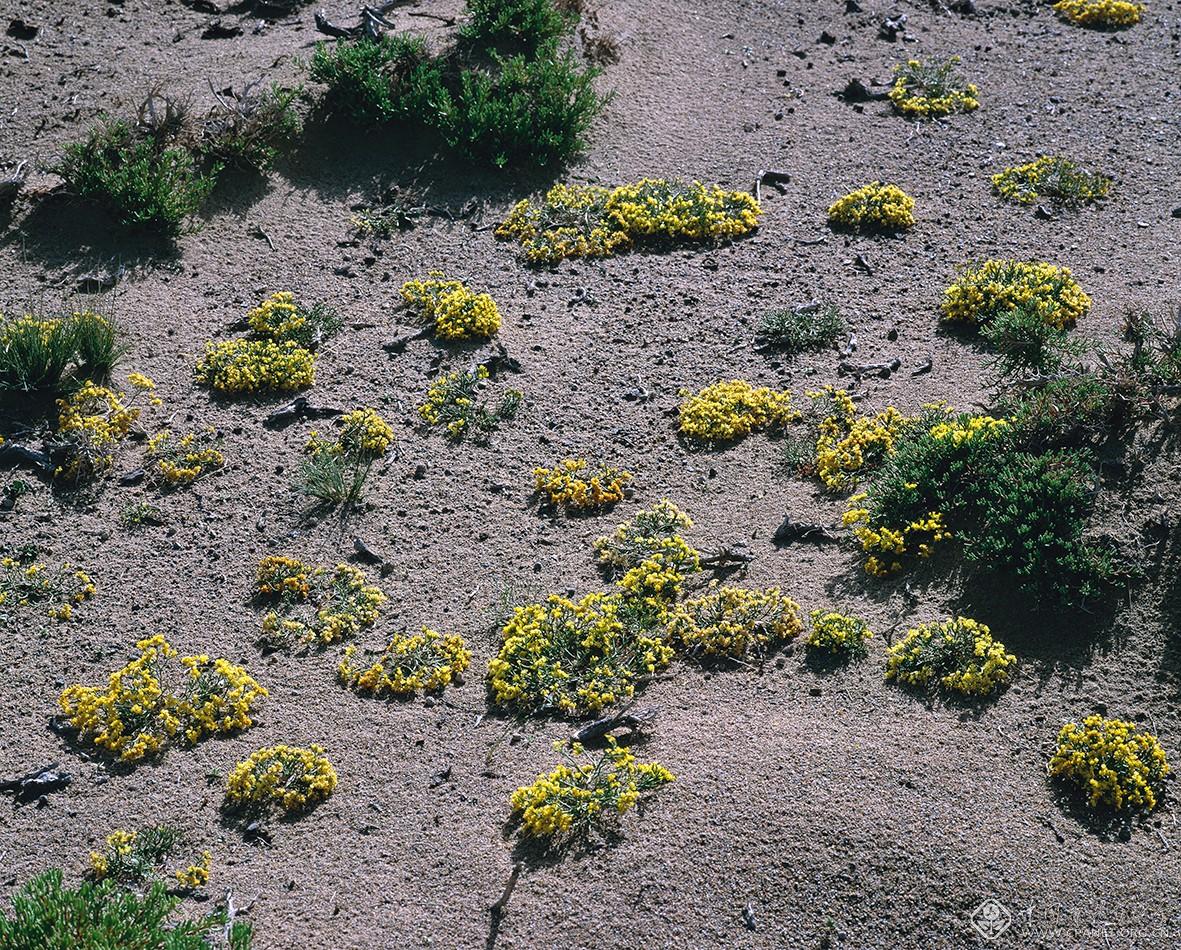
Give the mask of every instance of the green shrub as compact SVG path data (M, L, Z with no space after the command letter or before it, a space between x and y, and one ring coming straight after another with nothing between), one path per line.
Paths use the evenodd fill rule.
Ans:
M62 393L88 380L101 382L108 378L122 351L115 325L110 320L90 312L80 312L62 317L25 316L13 319L0 318L0 391Z
M568 10L558 10L553 0L468 0L466 13L469 18L460 31L460 37L471 49L482 52L521 53L531 55L552 48L556 41L571 31L578 15Z
M768 313L762 318L759 335L765 346L793 355L808 350L816 350L832 345L845 331L846 325L837 308L830 304L815 302L792 308L785 308Z
M13 895L11 914L0 913L0 947L4 950L179 950L209 950L227 926L225 914L218 911L194 921L182 921L170 926L168 919L181 900L168 894L161 883L154 884L141 896L120 888L112 881L84 882L76 890L63 887L61 870L52 869L34 878ZM253 939L250 925L236 921L230 926L228 943L231 950L249 950Z
M1023 444L1038 447L1055 447L1078 446L1102 442L1119 427L1127 406L1110 382L1092 374L1053 379L1040 386L1019 389L1002 397L999 404L1010 418Z
M1084 345L1072 339L1067 331L1051 324L1032 306L1021 305L995 317L983 326L980 334L998 354L997 365L1001 376L1010 376L1023 372L1050 373L1061 368L1069 356L1081 353Z
M216 105L203 119L197 140L197 150L208 159L228 166L263 171L272 167L280 152L289 147L300 133L302 124L294 104L301 90L285 88L276 84L260 90L257 82L248 85L240 92L230 92L228 96L218 96Z
M170 136L140 129L119 119L92 129L86 141L69 145L57 170L72 193L82 199L99 203L109 208L122 226L130 228L154 230L169 236L178 236L188 218L196 213L215 185L218 166L202 171L190 150L178 144L170 144Z
M376 40L365 38L354 40L342 39L332 44L318 43L309 65L311 79L328 86L323 102L329 112L343 114L359 125L374 126L396 121L430 121L428 104L441 88L442 80L438 63L430 58L425 40L408 34L387 34Z

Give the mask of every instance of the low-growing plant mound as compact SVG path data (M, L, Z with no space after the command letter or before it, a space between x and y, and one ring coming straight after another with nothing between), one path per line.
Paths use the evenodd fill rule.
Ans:
M681 392L682 402L679 408L679 432L687 438L700 443L721 443L734 441L756 432L782 430L800 416L793 408L790 394L765 387L756 387L742 379L715 383L695 393L685 390Z
M400 294L416 317L431 328L436 337L443 340L456 340L491 337L500 329L501 317L498 307L490 295L473 291L460 281L446 278L442 272L433 271L427 280L416 279L403 283Z
M1156 808L1164 791L1164 783L1171 770L1164 751L1156 736L1127 721L1095 715L1085 717L1081 725L1073 722L1065 724L1059 733L1057 748L1047 767L1049 776L1079 796L1092 811L1150 812Z
M828 208L828 222L833 228L854 231L873 231L890 232L910 229L915 223L914 210L914 198L895 185L875 181L844 195Z
M1088 27L1112 29L1129 27L1139 22L1142 14L1146 8L1146 4L1125 0L1057 0L1052 7L1062 18L1079 25Z
M969 618L958 617L939 623L925 624L911 630L887 651L885 678L909 686L925 688L939 688L965 696L984 697L990 695L1009 682L1017 657L1006 652L1004 644L994 640L988 627Z
M372 408L360 408L344 414L340 419L340 435L335 439L328 439L313 431L305 448L305 457L301 462L297 487L300 492L314 498L319 505L329 508L339 505L349 507L358 503L363 497L365 484L374 464L387 453L394 441L394 433L388 423Z
M507 389L496 404L477 399L480 391L484 389L490 376L486 366L480 365L474 372L459 370L439 376L430 386L425 401L418 409L420 416L428 426L442 428L448 438L458 442L469 435L476 443L486 443L502 422L510 420L516 416L524 395L516 389Z
M275 555L264 557L259 563L256 576L256 595L262 602L271 606L261 620L261 643L273 649L302 645L328 646L375 624L386 596L378 587L368 584L364 572L350 565L338 564L333 568L309 566L294 558Z
M1063 206L1072 207L1087 203L1100 201L1108 196L1112 179L1099 173L1087 171L1071 160L1062 157L1042 156L1032 162L1007 168L991 177L994 190L1002 199L1019 204L1032 204L1042 200L1048 200Z
M178 869L169 874L164 870L166 860L184 841L184 836L178 829L165 825L157 825L135 830L118 829L106 836L104 851L91 851L89 875L95 880L112 880L124 886L132 887L164 881L167 875L179 889L186 891L196 890L207 884L212 865L212 857L210 851L205 851L198 862Z
M537 468L533 470L534 489L548 505L579 511L600 509L623 500L628 485L633 478L629 472L604 464L593 464L582 458L566 458L551 468Z
M763 316L759 329L759 341L762 347L794 355L810 350L819 350L833 345L846 329L846 324L839 311L834 305L816 302L772 311Z
M471 654L462 638L453 634L446 634L424 627L420 634L397 633L368 666L353 666L358 650L354 645L347 646L337 669L342 682L359 693L400 697L440 690L454 682L470 666Z
M702 658L759 659L798 635L803 627L799 605L781 593L778 588L755 590L726 586L680 604L669 613L668 626L670 638L689 654Z
M959 57L925 62L913 58L895 67L895 80L888 97L898 112L906 116L918 118L936 118L956 113L973 111L979 107L978 90L976 85L967 82L958 74Z
M1020 261L1008 259L991 259L979 264L970 265L961 270L957 280L946 289L942 306L943 318L947 321L981 327L997 316L1021 305L1033 309L1051 326L1069 328L1090 310L1091 299L1073 278L1069 269L1037 261Z
M277 813L286 816L295 816L326 800L337 786L337 773L320 746L303 747L277 745L260 749L235 765L227 777L225 803L226 809L249 815Z
M805 642L810 655L822 655L832 658L846 659L865 657L868 652L868 641L874 636L864 621L857 617L832 611L813 610L810 615L812 628Z

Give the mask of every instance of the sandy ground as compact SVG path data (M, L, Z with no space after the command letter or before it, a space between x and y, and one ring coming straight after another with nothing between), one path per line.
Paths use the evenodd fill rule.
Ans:
M1181 939L1181 839L1172 805L1112 841L1063 812L1043 774L1059 724L1097 709L1155 724L1168 751L1181 757L1174 552L1093 637L1011 613L1002 595L972 597L958 581L870 583L850 546L774 548L770 537L783 516L834 523L843 506L782 469L774 442L757 437L720 452L687 451L667 415L681 389L736 376L797 391L840 379L832 352L773 362L750 346L762 311L819 297L836 302L857 330L864 361L900 357L900 372L861 384L868 406L910 409L939 398L969 409L990 387L984 354L936 331L939 296L957 265L975 257L1039 257L1070 267L1096 303L1078 333L1112 340L1127 305L1161 308L1178 289L1178 5L1155 0L1141 25L1116 35L1069 27L1038 3L980 1L978 17L940 13L937 4L862 0L865 13L846 15L844 0L624 0L598 4L602 30L620 38L622 58L600 81L616 94L569 180L611 183L647 176L687 176L747 189L761 166L790 172L785 194L767 189L761 230L734 246L564 264L554 273L531 273L485 228L433 218L373 250L347 243L349 207L387 184L417 180L442 205L484 200L483 226L540 185L423 161L405 137L311 129L306 147L262 184L231 181L216 193L202 226L168 256L115 234L101 216L56 199L24 200L0 221L0 299L8 310L71 298L78 275L122 262L129 270L104 303L128 332L126 368L156 377L167 406L145 420L214 425L226 434L227 471L166 499L112 483L83 505L67 505L43 486L0 519L0 541L31 542L93 574L99 593L72 624L6 630L0 693L0 776L57 759L76 779L45 806L0 810L0 895L49 865L77 875L109 829L161 821L178 824L215 854L211 893L249 902L258 947L956 947L981 945L968 917L988 897L1004 903L1014 921L995 946L1167 948ZM562 722L517 723L488 714L480 672L497 647L487 612L505 583L564 593L601 588L589 543L641 506L668 496L693 515L698 548L745 541L755 556L740 584L778 584L804 605L858 612L880 633L865 664L820 677L793 651L764 669L711 674L681 663L643 695L662 709L643 752L678 775L610 849L528 866L496 934L487 915L515 860L504 825L509 792L551 766ZM211 17L173 0L3 0L0 27L18 17L41 28L32 42L0 37L0 156L34 161L33 192L54 185L45 168L103 112L126 113L156 80L195 96L260 75L290 81L316 38L310 11L254 29L254 18L222 15L245 28L235 39L201 39ZM369 506L348 523L303 524L290 481L310 426L264 429L260 420L278 401L218 403L191 382L195 356L265 294L281 288L335 305L351 325L320 357L314 400L331 405L374 405L397 424L398 454L372 478ZM327 564L350 556L355 534L387 557L388 617L366 643L401 624L459 631L476 654L470 680L437 703L360 700L334 682L335 654L261 656L249 590L258 557L280 552ZM45 724L65 683L101 681L140 635L162 631L183 651L216 653L246 664L272 692L257 728L117 775L67 749ZM466 354L419 341L394 358L380 347L400 330L396 288L435 267L492 292L506 317L501 339L521 363L525 409L488 447L454 446L416 427L414 410L438 365L466 365ZM982 711L926 703L881 682L882 654L891 635L966 604L1024 661L1014 686ZM219 821L220 788L206 781L264 743L323 743L341 776L331 801L257 848ZM900 58L954 54L982 91L980 111L919 127L873 101L858 111L833 96L852 77L885 81ZM1047 221L995 201L988 175L1047 151L1069 154L1117 177L1109 206ZM530 469L584 452L635 471L636 498L598 519L546 518L530 502ZM916 196L919 225L902 240L829 236L824 211L833 198L871 179L892 180ZM1176 457L1159 453L1132 486L1103 496L1097 528L1126 540L1178 502ZM139 499L163 504L171 524L132 534L119 526L119 511ZM457 13L459 2L424 2L393 13L397 25L443 37L442 25L409 12ZM896 8L909 16L905 39L879 39L877 23ZM637 382L654 394L647 404L622 398ZM570 303L585 288L597 303ZM930 355L933 373L911 374Z

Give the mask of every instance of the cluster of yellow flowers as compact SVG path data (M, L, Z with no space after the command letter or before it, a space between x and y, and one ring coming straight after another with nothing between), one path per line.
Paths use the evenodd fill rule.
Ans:
M645 241L718 241L736 238L757 229L761 208L751 195L701 183L659 179L646 179L612 189L594 186L556 184L540 202L520 201L496 231L497 237L518 240L529 263L555 263L567 257L606 257Z
M966 696L987 696L1009 682L1017 658L1006 651L1004 644L993 639L987 626L969 618L957 617L943 622L920 625L888 649L885 677L903 684L920 687L942 686L946 690Z
M590 715L619 700L634 695L636 681L668 665L673 653L662 637L650 633L644 625L631 622L627 601L619 594L590 593L577 601L551 594L544 602L518 607L502 631L502 645L496 657L489 662L488 681L495 703L530 711L554 711L568 715Z
M267 339L260 340L237 339L216 343L207 343L204 356L198 361L195 373L196 381L220 392L234 394L297 390L312 385L315 379L314 355L311 351L292 341L277 342Z
M421 418L430 426L442 426L450 439L459 440L469 433L478 441L486 440L499 426L499 422L515 417L524 395L515 389L506 390L498 405L493 407L487 402L478 401L477 396L490 376L487 368L482 364L473 372L459 370L439 376L429 387L426 400L418 409Z
M613 534L598 538L593 545L598 562L616 577L616 586L629 600L634 608L638 608L655 620L663 620L668 607L679 594L681 585L687 576L699 570L699 554L681 535L680 531L693 527L690 518L669 500L663 499L650 508L640 511L631 519L618 526Z
M949 59L927 63L913 59L895 67L895 81L888 96L896 110L904 115L919 118L935 118L959 112L969 112L979 108L978 89L976 85L964 82L954 68L961 62L957 56Z
M51 441L54 455L60 459L53 476L67 482L90 481L113 468L116 451L142 412L115 390L87 381L70 398L58 400L58 427ZM127 379L138 394L152 392L156 384L143 374L131 373ZM159 405L160 401L154 396L149 398L152 405Z
M828 208L828 222L833 227L867 231L892 231L908 229L914 225L914 198L895 185L874 181L838 199Z
M311 455L327 453L361 461L373 461L386 453L395 441L393 429L374 408L359 408L343 414L340 419L341 433L335 440L324 439L316 430L310 434L306 450Z
M263 813L276 810L289 815L303 811L327 799L335 788L338 781L336 771L320 746L301 747L278 745L260 749L234 766L227 779L226 802L228 807L248 813Z
M598 464L592 469L589 462L582 458L566 458L551 468L534 468L535 492L545 496L549 504L578 510L599 508L616 503L624 498L627 485L632 481L632 475L628 472L608 465Z
M110 879L124 886L132 886L160 879L165 861L182 841L184 836L176 828L160 825L145 828L137 831L118 829L106 836L106 851L91 851L89 858L89 876L98 881ZM187 891L197 890L207 884L212 867L212 855L206 849L197 863L175 871L173 875L179 889Z
M778 587L756 590L725 586L676 606L669 615L668 627L670 638L693 656L743 658L750 656L762 657L781 644L796 637L803 627L799 605L781 593Z
M1084 797L1090 808L1148 812L1156 808L1166 778L1171 770L1164 751L1156 736L1127 721L1090 714L1080 725L1073 722L1065 724L1059 734L1057 748L1048 765L1048 776L1072 787Z
M946 289L942 306L944 319L981 326L996 316L1023 305L1033 309L1052 327L1069 328L1090 309L1091 299L1074 280L1069 269L1055 266L1045 262L992 259L977 265L970 265L962 270L957 281Z
M647 793L676 779L666 767L656 763L638 763L631 752L609 739L607 748L596 756L576 742L567 749L563 743L557 743L555 749L563 752L567 761L529 785L520 787L512 794L510 801L513 814L519 817L524 834L535 838L548 839L553 843L589 832L593 828L607 827L635 805Z
M256 593L262 599L275 603L278 609L265 612L261 622L261 642L268 647L277 649L297 643L326 646L346 638L375 623L386 596L378 587L368 584L364 572L350 565L340 563L333 568L309 566L295 559L283 556L266 556L259 562L256 578Z
M426 627L417 635L397 633L377 658L368 667L354 667L351 662L357 651L355 646L347 646L338 668L339 677L347 685L358 692L399 697L442 689L457 679L470 665L471 655L461 637L453 634L443 634Z
M805 643L809 650L830 655L863 656L867 653L867 642L874 634L861 618L832 611L813 610L810 614L812 628Z
M446 278L442 272L432 271L426 280L416 279L405 282L401 288L401 294L408 305L423 322L431 325L436 336L444 340L491 337L500 329L501 316L497 306L490 294L474 292L460 281Z
M157 635L137 642L140 655L110 675L106 688L75 684L64 689L58 704L79 737L128 763L162 751L174 740L194 744L207 735L231 733L252 726L250 714L257 701L268 694L242 667L203 655L180 657L163 636Z
M307 308L300 304L291 292L282 291L274 293L247 314L247 323L250 329L257 337L278 343L293 342L306 349L313 349L326 339L339 331L342 325L341 320L334 310L322 304Z
M878 577L884 577L902 570L904 556L915 556L925 559L931 556L935 544L953 536L946 526L943 513L932 511L899 527L870 526L870 509L860 506L867 496L862 493L849 498L850 506L842 516L844 526L851 527L864 552L870 554L865 563L865 572Z
M818 391L811 391L806 394L817 407L827 403L827 408L816 429L815 452L815 473L829 490L840 491L856 483L856 476L866 466L893 452L898 437L904 429L914 421L892 406L871 416L857 417L855 404L847 391L829 385Z
M0 557L0 619L10 619L7 614L8 609L24 608L33 604L44 605L46 615L51 619L64 621L72 619L74 608L92 597L96 588L89 575L65 563L57 570L50 570L43 563L8 556Z
M1008 420L985 415L979 415L937 423L929 430L931 436L937 440L949 440L956 446L979 439L987 439L1002 434L1011 427Z
M147 442L147 457L151 465L151 474L156 482L165 487L173 487L191 484L203 475L221 468L225 463L225 456L216 447L220 442L220 435L210 426L198 432L185 434L176 439L170 429L163 429Z
M735 440L757 431L782 429L799 418L799 413L793 410L790 393L773 390L767 387L755 387L742 379L714 383L695 393L685 390L680 393L683 400L679 408L679 430L686 437L700 442L711 443Z
M1006 167L1003 171L992 176L992 185L997 194L1004 199L1020 204L1032 204L1045 198L1071 205L1101 200L1107 196L1112 182L1110 178L1099 173L1088 172L1069 159L1043 155L1032 162L1017 166Z
M1140 21L1142 14L1146 8L1146 4L1124 0L1057 0L1052 7L1055 11L1070 22L1089 27L1120 28L1134 25Z

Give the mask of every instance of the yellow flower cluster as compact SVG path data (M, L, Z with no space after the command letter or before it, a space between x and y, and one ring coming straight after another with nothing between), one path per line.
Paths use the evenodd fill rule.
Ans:
M1142 14L1146 8L1145 4L1126 0L1058 0L1052 7L1059 15L1071 22L1088 27L1117 28L1132 26L1139 22Z
M1091 809L1109 809L1117 811L1148 812L1155 808L1163 791L1163 783L1171 771L1165 753L1156 736L1139 728L1132 722L1090 714L1080 725L1073 722L1065 724L1059 734L1057 748L1048 765L1048 776L1072 787L1083 796Z
M796 637L803 627L799 606L775 587L755 590L726 586L679 605L671 611L668 622L669 637L689 653L700 656L737 658L762 657L781 644Z
M418 409L421 418L430 426L442 426L450 439L459 440L470 432L475 440L484 440L499 427L499 422L515 417L524 395L515 389L506 390L498 405L491 407L489 403L478 401L477 396L489 377L488 369L482 364L473 372L459 370L439 376L429 387L426 400Z
M110 675L106 688L75 684L64 689L58 705L80 737L127 763L161 752L175 740L192 745L207 735L231 733L252 726L251 710L267 692L242 668L222 659L211 660L207 655L179 656L161 634L137 642L140 655Z
M120 393L92 382L86 382L70 398L58 400L58 427L52 441L54 452L61 460L54 473L55 478L70 482L88 481L110 470L114 463L115 453L140 415L141 410L125 402ZM154 390L155 384L145 376L137 373L129 375L129 381L139 392ZM151 403L158 404L154 396Z
M811 651L833 655L864 656L867 652L867 642L873 635L866 623L859 618L830 611L815 610L810 613L812 628L806 641L807 648Z
M727 191L715 185L659 179L648 179L611 189L595 186L555 184L541 202L520 201L496 231L497 237L518 240L529 263L555 263L567 257L606 257L643 242L678 241L700 242L733 239L757 229L761 209L753 197L745 192Z
M207 343L204 356L198 361L195 372L196 381L219 392L235 394L296 390L313 385L315 377L314 355L310 350L292 341L276 342L268 339L258 340L237 339L216 343Z
M828 208L828 223L835 228L868 231L894 231L908 229L916 223L913 214L914 198L895 185L874 181L840 198Z
M91 851L89 858L89 876L98 881L110 879L124 886L132 886L160 880L165 861L185 838L180 831L169 826L161 825L144 828L137 831L118 829L106 836L106 851ZM199 862L173 873L179 889L190 891L203 887L208 881L212 865L212 854L205 850Z
M198 863L176 871L174 875L179 889L186 891L198 890L207 884L212 870L212 854L207 849Z
M163 429L147 442L147 458L152 464L151 474L156 482L165 487L173 487L191 484L203 475L221 468L225 463L224 455L215 446L220 443L220 437L215 429L208 427L196 433L187 433L176 439L170 429Z
M266 612L261 621L261 643L276 650L296 643L326 646L351 636L376 622L386 596L378 587L368 584L364 572L350 565L340 563L333 568L308 566L295 559L278 556L269 556L260 560L256 581L256 591L259 597L276 603L279 609Z
M800 417L799 413L793 410L790 393L773 390L767 387L755 387L742 379L715 383L694 394L687 390L681 390L682 402L679 408L679 430L686 437L700 442L711 443L735 440L757 431L782 429Z
M1011 166L992 176L992 185L997 194L1006 200L1020 204L1033 204L1044 197L1066 204L1077 204L1101 200L1107 196L1112 180L1105 175L1088 172L1069 159L1043 155L1032 162L1017 166Z
M928 512L925 517L918 518L896 528L884 525L875 527L870 525L870 510L859 505L866 499L866 494L858 494L849 499L850 506L841 518L844 526L852 528L864 552L870 554L865 563L866 573L882 578L903 569L903 556L915 556L925 559L931 556L935 544L953 536L946 526L943 514L937 511Z
M471 655L461 637L453 634L442 634L424 626L421 634L413 635L398 632L372 664L363 668L353 666L351 662L357 651L355 646L347 646L338 668L339 677L346 685L359 692L377 695L405 696L442 689L457 679L470 665Z
M327 799L336 787L338 781L336 771L320 746L300 747L277 745L260 749L234 766L227 779L226 806L249 813L269 812L275 809L289 815L301 812Z
M945 60L926 63L913 59L895 67L895 80L889 96L894 108L903 115L919 118L934 118L960 112L970 112L980 107L977 85L963 82L954 69L961 62L957 56Z
M27 607L33 604L44 605L46 616L63 622L72 618L74 609L92 597L96 588L90 577L80 570L74 570L68 562L55 570L50 570L44 564L5 556L0 559L0 620L10 620L7 610Z
M490 294L473 292L459 280L446 279L441 271L432 271L427 280L416 279L405 282L401 288L402 298L423 322L431 325L436 336L444 340L491 337L500 329L501 316L496 304Z
M324 452L364 462L375 460L387 452L395 440L393 429L374 408L359 408L344 414L340 419L341 432L337 440L326 440L315 431L311 433L306 449L309 454L316 455Z
M855 404L847 391L828 385L821 390L808 392L808 397L817 405L828 403L827 413L817 425L815 448L815 472L827 489L835 491L843 490L856 483L856 475L868 464L876 461L893 452L896 441L903 430L914 421L891 406L871 416L857 417Z
M592 828L605 828L637 804L643 795L676 779L668 769L657 763L638 763L630 752L609 738L607 748L597 757L575 742L567 751L561 742L555 747L564 752L567 761L529 785L519 787L512 795L510 801L513 814L519 818L525 835L551 840L584 835Z
M1037 312L1051 327L1069 328L1090 309L1091 299L1074 280L1069 269L1055 266L1045 262L992 259L977 265L971 265L962 270L957 281L946 289L942 306L944 319L981 326L996 316L1020 306L1025 306Z
M597 465L592 469L588 460L580 458L566 458L551 468L534 468L535 492L545 496L549 504L578 510L599 508L616 503L624 498L626 486L632 481L630 472L605 465Z
M681 530L691 528L693 523L676 505L664 498L652 507L641 511L633 518L617 527L613 534L599 538L593 543L598 562L617 577L616 585L637 608L641 608L655 619L662 619L669 605L678 595L685 577L699 570L699 554L680 534Z
M937 440L949 440L956 446L979 439L991 438L1004 433L1010 427L1010 423L1005 419L982 415L969 417L965 419L953 419L935 424L929 431L931 436Z
M1009 682L1017 657L1006 652L1004 644L993 639L987 626L969 618L957 617L938 623L925 624L911 630L887 651L885 679L917 687L941 686L946 690L966 696L987 696Z
M502 632L502 646L497 656L489 662L488 681L495 703L530 711L554 711L571 716L592 714L634 693L636 681L668 665L673 650L660 637L629 621L627 606L620 594L589 593L578 602L553 594L546 601L517 608Z
M291 292L282 291L274 293L256 308L247 313L247 323L250 329L257 337L277 343L292 342L306 349L315 349L323 340L341 330L341 320L334 310L320 303L308 309L298 303Z

